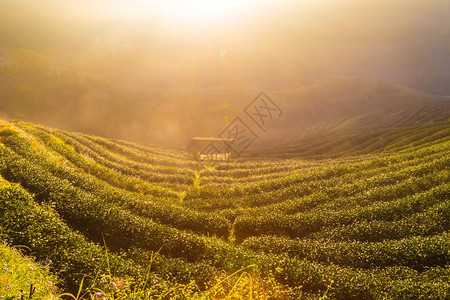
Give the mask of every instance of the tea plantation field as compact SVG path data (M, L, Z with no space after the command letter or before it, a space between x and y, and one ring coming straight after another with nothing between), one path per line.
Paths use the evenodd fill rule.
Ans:
M333 299L450 299L450 121L380 132L356 143L349 135L310 143L321 155L320 159L312 159L308 148L272 151L225 162L198 162L184 150L90 136L18 121L11 122L1 121L0 129L0 234L4 244L22 247L22 251L40 261L52 260L49 268L58 278L59 294L68 292L101 299L103 293L111 299L318 299L324 296ZM336 153L327 153L329 143L335 145ZM282 157L287 153L298 153L290 158ZM30 276L29 284L37 285Z

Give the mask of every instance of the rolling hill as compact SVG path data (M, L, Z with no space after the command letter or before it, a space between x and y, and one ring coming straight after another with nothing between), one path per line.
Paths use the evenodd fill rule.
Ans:
M411 126L449 120L450 102L397 85L373 79L360 77L329 77L295 89L283 90L267 90L266 94L283 112L282 116L272 121L264 132L243 112L261 91L247 86L221 86L197 89L160 89L127 87L119 82L108 81L66 70L59 70L36 53L22 50L16 52L0 72L0 104L2 108L0 117L4 119L19 119L79 132L112 138L179 147L185 147L193 136L218 136L236 117L240 117L260 138L252 145L254 149L290 143L317 132L322 135L325 130L339 132Z
M52 259L51 269L61 280L60 289L76 293L83 277L86 290L92 294L95 287L117 295L129 287L141 298L223 298L236 292L241 297L268 295L275 299L318 299L325 293L332 299L449 299L450 253L449 124L441 110L419 115L408 109L413 118L403 117L395 121L396 127L383 128L373 119L351 119L353 113L369 115L379 113L381 107L395 111L399 106L424 107L435 100L417 94L413 101L410 93L406 98L393 100L386 96L385 102L366 110L368 100L360 95L354 97L353 104L337 112L330 108L324 113L330 120L348 116L338 134L332 130L306 134L299 140L282 148L233 159L229 162L199 162L184 150L92 136L19 121L0 123L0 228L5 240L12 245L23 245L38 260ZM353 123L367 124L367 134L354 130ZM389 89L383 93L399 95L412 92ZM286 120L293 120L295 113L286 110ZM326 107L331 98L323 97L322 107ZM112 281L118 290L105 288ZM330 89L330 94L339 95L338 90ZM303 159L317 155L322 159Z

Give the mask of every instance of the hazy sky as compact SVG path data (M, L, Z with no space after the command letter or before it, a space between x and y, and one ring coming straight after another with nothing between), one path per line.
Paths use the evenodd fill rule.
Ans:
M450 95L450 6L447 0L416 1L412 0L362 0L238 1L171 0L167 1L117 0L0 0L0 117L21 119L86 133L180 146L193 136L216 135L231 117L237 116L259 90L269 91L288 107L284 120L288 129L297 128L301 130L313 124L357 114L352 103L363 102L367 107L405 98L412 100L423 97L411 91L386 96L386 90L408 91L397 86L378 82L383 80L433 94ZM335 75L357 76L355 80L322 80L308 87L313 81ZM337 107L330 104L337 99L342 102ZM338 113L346 107L350 109L343 116ZM327 109L336 116L325 114ZM272 136L280 136L276 129Z
M49 0L0 0L3 24L0 29L1 48L31 48L51 57L55 65L75 68L127 84L152 88L193 88L223 85L246 85L266 89L282 89L296 87L327 75L358 75L378 78L411 87L434 94L450 94L450 4L445 0L418 1L410 0L370 0L366 1L346 0L316 0L280 1L263 0L235 1L172 0L168 1L120 0L63 1Z

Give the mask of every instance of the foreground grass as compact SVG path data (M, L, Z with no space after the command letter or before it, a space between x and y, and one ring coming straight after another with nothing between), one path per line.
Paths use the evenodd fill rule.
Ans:
M80 285L79 292L75 294L66 293L57 295L54 283L57 279L49 272L48 268L41 266L28 257L22 255L19 250L1 244L0 249L0 260L2 267L0 274L0 299L65 299L105 299L117 300L154 299L286 299L295 294L296 289L288 289L277 282L273 276L262 278L260 273L255 270L256 265L251 265L228 276L218 277L209 283L209 289L201 291L195 280L183 285L168 279L166 286L146 286L145 282L136 282L108 274L100 277L88 287L83 279Z
M81 282L77 295L67 293L59 296L64 299L89 299L93 300L97 299L108 300L163 299L201 299L205 300L226 299L317 299L321 300L326 299L332 294L332 289L333 281L331 281L321 298L316 295L305 293L301 291L301 286L294 288L290 288L283 285L278 282L273 274L269 274L269 276L262 276L256 265L249 265L229 275L225 275L215 278L210 282L206 284L206 290L202 288L193 280L185 284L178 283L176 278L167 278L166 284L153 286L149 286L145 282L133 282L132 280L111 276L111 273L101 277L88 288L84 287L84 281Z
M19 250L0 244L0 299L16 299L22 296L26 299L30 299L30 291L33 299L57 299L54 295L56 278L49 272L47 268L42 267L31 259L22 255Z

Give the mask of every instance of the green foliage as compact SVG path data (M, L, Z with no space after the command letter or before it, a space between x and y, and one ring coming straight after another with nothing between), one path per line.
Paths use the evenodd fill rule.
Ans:
M26 252L39 260L51 259L50 270L58 275L62 289L71 293L74 299L95 298L95 294L114 299L356 299L449 299L450 218L449 142L442 133L444 129L431 126L385 136L392 153L381 155L376 154L320 161L242 159L202 169L184 151L88 136L20 122L1 122L0 127L0 204L0 225L7 242L28 247ZM370 152L379 151L378 144L360 144Z
M398 266L406 266L421 271L429 267L434 267L438 266L445 267L450 259L450 233L447 232L436 235L423 237L424 236L414 236L401 239L390 240L386 240L379 242L361 242L360 240L348 241L337 241L321 239L292 239L276 236L271 236L253 237L244 241L243 246L256 251L263 251L268 253L279 254L285 253L293 257L326 263L333 263L341 266L345 266L368 269L377 267Z
M27 158L20 161L21 166L15 168L25 170L27 167L23 165L30 164L29 161L33 161L32 168L42 174L36 177L44 177L42 172L46 172L45 178L53 175L58 178L52 177L55 182L59 182L68 186L67 188L76 190L82 198L84 194L89 193L85 198L94 198L105 205L119 205L123 208L137 215L154 220L159 223L168 224L180 229L186 229L201 233L220 236L227 236L229 231L229 223L226 219L215 214L208 214L178 207L164 200L160 204L160 198L148 197L114 188L102 181L81 171L66 161L63 165L61 160L49 159L47 155L42 155L33 148L33 144L28 142L27 139L16 137L10 137L4 141L13 149ZM15 158L10 159L13 163L18 164ZM23 176L31 176L25 172ZM27 180L25 177L20 180ZM20 181L17 177L16 181Z
M18 249L8 247L7 245L1 244L0 247L0 261L1 265L0 274L0 299L13 299L17 297L23 296L27 299L41 299L45 300L50 299L56 299L55 293L56 289L57 278L50 273L48 269L37 263L30 258L24 257Z
M0 188L0 198L1 202L0 213L1 226L8 242L27 247L38 260L47 261L52 260L51 267L59 272L69 288L76 286L80 276L75 274L87 274L93 277L99 272L106 270L104 253L101 248L89 241L79 233L74 231L65 224L52 208L40 205L33 201L32 196L16 184ZM125 274L132 274L136 276L141 272L138 267L115 254L111 259L114 270L119 270Z

